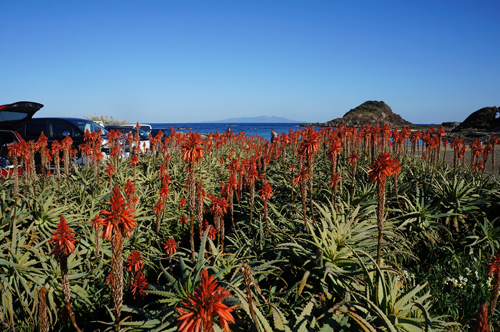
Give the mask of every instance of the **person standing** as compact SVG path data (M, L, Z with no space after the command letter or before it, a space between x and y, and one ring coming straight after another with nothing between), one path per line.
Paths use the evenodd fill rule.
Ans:
M276 133L274 129L272 129L271 134L271 144L273 144L274 140L278 138L279 135Z

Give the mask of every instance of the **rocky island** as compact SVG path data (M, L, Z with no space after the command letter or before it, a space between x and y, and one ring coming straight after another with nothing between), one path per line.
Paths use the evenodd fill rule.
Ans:
M500 131L500 124L499 109L495 106L491 107L485 107L478 110L472 113L458 126L453 129L453 132L457 132L470 130L491 131Z
M403 119L400 115L394 113L390 107L384 101L368 101L347 112L342 118L338 118L322 123L303 124L300 126L338 127L341 125L348 127L360 127L364 125L376 126L377 125L382 126L386 124L392 128L413 126L412 123Z

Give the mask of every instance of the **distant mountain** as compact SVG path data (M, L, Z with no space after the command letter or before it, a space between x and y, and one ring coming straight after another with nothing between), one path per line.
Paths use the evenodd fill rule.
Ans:
M230 118L222 120L212 121L207 121L207 123L304 123L301 121L297 121L288 119L283 117L269 116L258 116L256 117L248 117Z

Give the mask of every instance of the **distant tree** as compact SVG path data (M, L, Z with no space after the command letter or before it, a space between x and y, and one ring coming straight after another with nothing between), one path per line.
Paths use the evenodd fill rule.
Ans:
M113 118L113 116L108 117L107 115L105 116L102 115L98 116L95 114L92 116L87 116L89 115L84 116L84 118L92 121L101 121L105 124L118 125L123 125L129 123L125 120L117 119Z

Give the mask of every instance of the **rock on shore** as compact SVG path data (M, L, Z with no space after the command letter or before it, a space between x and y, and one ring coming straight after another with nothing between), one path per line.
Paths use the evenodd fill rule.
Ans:
M364 125L376 126L377 125L382 126L386 124L392 128L397 127L410 126L413 124L405 120L399 115L394 113L390 107L384 101L366 101L364 103L349 111L341 118L337 118L324 123L318 123L306 124L302 126L338 127L341 125L348 127L360 127Z
M458 132L469 129L472 130L477 129L489 131L500 131L500 117L497 117L500 110L495 106L492 107L485 107L472 113L458 126L454 128L453 132Z

